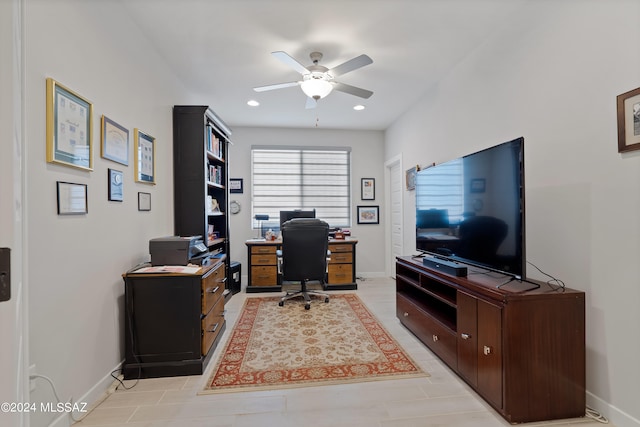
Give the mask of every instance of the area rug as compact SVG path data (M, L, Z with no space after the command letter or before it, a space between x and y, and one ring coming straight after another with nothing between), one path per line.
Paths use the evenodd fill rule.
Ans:
M247 298L237 322L223 351L216 362L208 380L200 394L247 391L381 380L425 376L429 376L407 354L383 327L355 294L332 294L328 303L314 301L310 310L305 310L303 301L294 299L286 302L283 307L278 306L279 297L259 297Z

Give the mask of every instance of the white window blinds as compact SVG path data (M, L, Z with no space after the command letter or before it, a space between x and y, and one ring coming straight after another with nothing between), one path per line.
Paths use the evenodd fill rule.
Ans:
M269 222L279 222L279 211L299 209L307 210L316 209L316 217L328 222L332 227L350 227L350 148L269 147L252 147L252 219L257 214L269 214ZM259 221L252 220L254 229L259 227Z

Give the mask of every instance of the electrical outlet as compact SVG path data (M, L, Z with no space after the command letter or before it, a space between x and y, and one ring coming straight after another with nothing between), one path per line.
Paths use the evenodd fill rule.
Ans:
M36 365L34 364L29 366L29 373L30 381L29 379L30 392L33 392L36 388L36 379L32 376L36 375Z

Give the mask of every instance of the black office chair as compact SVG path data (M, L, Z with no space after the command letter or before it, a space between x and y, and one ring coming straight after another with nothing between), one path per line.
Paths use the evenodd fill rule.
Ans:
M307 289L307 281L318 281L323 285L328 269L328 264L330 257L328 246L329 225L320 219L296 218L284 223L281 228L282 238L282 249L276 252L278 263L278 272L281 276L283 282L288 281L300 282L300 291L288 291L281 299L278 305L283 306L285 301L295 297L302 296L305 301L305 309L310 309L311 295L324 297L324 302L329 303L329 295L323 292Z

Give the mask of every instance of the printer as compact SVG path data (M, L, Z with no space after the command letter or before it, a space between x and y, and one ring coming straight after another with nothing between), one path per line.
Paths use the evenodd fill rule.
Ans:
M149 244L149 250L151 257L151 262L152 266L173 265L186 265L190 263L199 265L206 264L209 258L208 247L203 243L202 236L190 236L186 237L174 236L169 236L150 239Z

